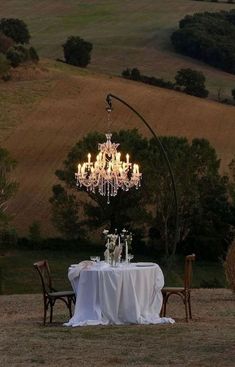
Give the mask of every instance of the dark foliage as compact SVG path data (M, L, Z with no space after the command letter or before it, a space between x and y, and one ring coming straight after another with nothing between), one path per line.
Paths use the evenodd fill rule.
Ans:
M203 13L197 13L193 15L188 15L179 22L179 29L172 34L171 39L176 51L203 61L215 67L220 68L228 72L235 73L235 45L234 41L235 37L235 10L228 11L230 12L223 11L215 13L211 13L207 12Z
M36 51L33 47L28 48L23 45L16 45L16 46L9 48L6 54L6 57L7 59L10 63L12 67L16 67L20 65L22 63L29 61L34 62L38 62L39 58Z
M206 90L205 85L205 77L202 72L201 72L187 68L188 69L182 69L178 71L175 78L176 82L176 84L183 88L183 91L188 94L199 97L203 98L207 97L209 92Z
M0 21L0 31L12 39L17 43L25 44L29 43L30 37L30 35L26 24L22 20L13 18L2 18Z
M184 92L191 95L196 96L203 98L207 97L209 92L205 88L205 78L202 73L195 70L187 69L182 69L177 72L176 78L176 83L170 82L165 80L161 78L157 78L144 75L143 76L137 68L130 69L128 68L122 71L122 76L126 79L128 79L163 88L172 89Z
M136 68L132 68L134 69L127 69L123 70L122 75L124 78L136 81L143 82L143 83L151 85L169 89L174 89L176 84L169 81L165 81L164 79L151 76L142 75L138 69Z
M64 53L64 57L66 61L66 63L76 66L82 67L86 67L90 62L91 56L90 54L92 50L93 46L91 43L86 41L79 37L72 36L67 39L67 40L63 46Z
M54 185L52 189L54 195L50 198L50 202L52 206L52 221L55 226L59 232L63 235L66 240L82 238L84 234L83 230L79 224L79 217L78 212L79 208L79 204L75 196L75 195L67 193L64 188L60 185Z

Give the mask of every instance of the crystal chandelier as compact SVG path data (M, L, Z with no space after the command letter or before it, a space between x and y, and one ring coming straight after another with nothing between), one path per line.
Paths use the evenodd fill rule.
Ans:
M78 164L78 171L74 174L77 181L76 185L79 187L85 186L89 192L95 193L96 189L103 196L107 196L107 203L110 204L110 196L116 196L119 188L126 191L133 187L139 188L142 174L140 173L138 164L134 164L130 163L130 158L129 154L126 154L126 161L121 161L121 153L117 151L118 144L112 143L111 140L112 134L108 133L106 136L107 142L98 145L99 154L96 157L94 164L91 160L91 154L87 153L88 160L82 164Z

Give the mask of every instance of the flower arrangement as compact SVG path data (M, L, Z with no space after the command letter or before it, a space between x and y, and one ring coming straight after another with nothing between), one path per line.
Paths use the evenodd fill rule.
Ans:
M103 232L104 235L106 240L106 249L104 253L105 259L105 261L112 264L115 263L120 260L123 246L125 245L125 260L128 261L128 251L131 247L132 239L132 233L130 233L124 228L121 232L121 234L118 234L116 229L115 228L115 233L109 233L109 230L105 229Z

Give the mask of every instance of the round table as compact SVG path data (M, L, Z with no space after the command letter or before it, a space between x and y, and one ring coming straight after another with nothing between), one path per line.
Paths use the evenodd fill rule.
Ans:
M114 324L118 325L125 324L152 324L170 322L175 322L171 319L165 318L160 318L159 315L162 305L162 295L161 290L164 285L164 279L163 274L160 268L157 264L127 264L116 267L112 267L107 264L100 263L89 268L81 269L76 277L74 267L69 269L69 278L76 295L76 302L73 317L64 325L69 326L102 325Z

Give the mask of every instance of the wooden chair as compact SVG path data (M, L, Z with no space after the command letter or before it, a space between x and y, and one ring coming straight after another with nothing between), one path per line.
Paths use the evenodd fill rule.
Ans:
M193 254L185 257L185 264L184 283L184 287L165 287L162 289L163 299L163 303L161 315L162 313L165 318L166 314L166 308L168 300L171 295L176 295L181 297L185 306L186 321L188 322L188 315L190 319L192 319L191 302L191 290L192 268L192 263L195 259L195 254Z
M56 291L52 286L52 282L51 275L49 267L47 260L43 260L33 264L34 268L38 271L40 277L42 288L43 294L44 308L44 312L43 323L45 326L46 320L46 316L49 305L50 307L50 323L52 323L53 313L53 308L57 300L61 300L65 303L69 310L70 319L72 316L72 301L75 305L76 300L74 291Z

